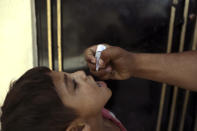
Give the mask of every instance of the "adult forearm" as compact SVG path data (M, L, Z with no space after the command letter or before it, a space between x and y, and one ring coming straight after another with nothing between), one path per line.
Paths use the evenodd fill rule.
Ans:
M186 89L193 90L197 91L197 51L190 51L182 53L161 54L147 54L143 53L135 54L131 54L134 59L133 63L134 65L133 76L143 78L160 82L164 82L170 84L179 86Z

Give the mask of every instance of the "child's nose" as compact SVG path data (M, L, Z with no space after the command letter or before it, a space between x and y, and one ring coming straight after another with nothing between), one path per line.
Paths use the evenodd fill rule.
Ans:
M79 77L83 79L86 79L87 77L86 73L83 71L78 71L74 73L73 74L74 77Z

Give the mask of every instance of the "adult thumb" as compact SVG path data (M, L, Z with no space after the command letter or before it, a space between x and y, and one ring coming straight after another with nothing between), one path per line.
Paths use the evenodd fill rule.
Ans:
M104 62L105 64L109 64L108 63L113 61L114 60L118 58L121 53L121 48L119 47L113 46L111 46L107 48L101 53L101 58Z
M111 50L112 49L108 48L106 49L103 51L102 51L100 59L101 58L102 59L105 65L109 63L112 58L111 57L111 53L110 55Z
M107 48L102 52L101 57L103 60L109 62L111 60L112 62L115 58L116 59L122 55L120 54L125 52L124 51L122 48L114 46L109 46L111 47Z

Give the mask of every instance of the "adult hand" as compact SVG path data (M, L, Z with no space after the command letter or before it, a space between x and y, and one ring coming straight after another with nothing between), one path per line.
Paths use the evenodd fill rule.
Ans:
M95 56L97 45L92 46L85 50L85 57L89 68L91 73L99 78L104 80L111 79L122 80L130 78L132 74L132 66L131 62L133 57L132 58L132 53L129 52L119 47L107 45L108 44L103 44L108 48L101 53L101 57L99 62L100 68L99 66L99 71L96 71L96 60Z

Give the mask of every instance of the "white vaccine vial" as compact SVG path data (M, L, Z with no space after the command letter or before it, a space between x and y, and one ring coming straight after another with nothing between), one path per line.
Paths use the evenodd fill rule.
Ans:
M96 71L100 70L99 69L99 62L102 51L106 49L106 46L104 45L100 44L97 46L96 55L95 53L96 63Z

